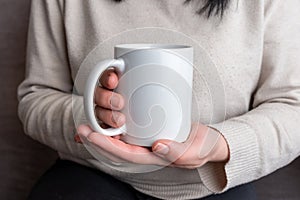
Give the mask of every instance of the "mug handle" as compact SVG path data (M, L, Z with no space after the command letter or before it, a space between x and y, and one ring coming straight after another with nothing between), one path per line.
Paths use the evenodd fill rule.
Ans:
M122 74L124 72L125 68L125 64L123 59L121 58L117 58L119 59L111 59L105 60L97 64L95 68L91 71L86 82L84 93L84 108L86 117L89 123L89 124L93 130L107 136L113 136L121 134L124 132L124 127L125 125L119 128L111 128L105 129L101 128L97 121L94 109L95 108L94 97L95 90L98 85L98 83L99 79L105 70L112 67L116 68L118 74Z

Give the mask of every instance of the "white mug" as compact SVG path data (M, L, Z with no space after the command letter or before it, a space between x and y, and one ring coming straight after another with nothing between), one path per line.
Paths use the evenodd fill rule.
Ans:
M86 116L90 126L95 131L108 136L121 135L121 139L126 142L131 144L143 146L151 146L157 139L168 139L183 143L188 137L190 132L191 124L192 89L193 77L193 48L189 46L166 44L122 44L115 46L115 59L105 60L97 64L90 74L86 82L84 93L84 107ZM114 67L119 77L119 84L115 91L123 96L125 100L125 105L121 112L126 116L126 124L119 128L113 128L103 129L99 124L95 114L94 91L99 84L98 80L104 71Z

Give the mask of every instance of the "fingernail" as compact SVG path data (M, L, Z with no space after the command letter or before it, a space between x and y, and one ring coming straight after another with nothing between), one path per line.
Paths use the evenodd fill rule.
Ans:
M121 124L125 123L124 117L118 113L116 112L117 113L113 113L112 118L112 122L113 122L117 125L123 125Z
M119 108L120 106L120 99L115 95L113 95L110 100L110 102L111 106L115 108Z
M74 137L74 141L77 143L83 144L82 143L82 142L80 137L77 133Z
M169 150L169 147L167 145L160 143L159 143L154 147L153 151L154 149L154 152L159 154L164 155L168 154Z

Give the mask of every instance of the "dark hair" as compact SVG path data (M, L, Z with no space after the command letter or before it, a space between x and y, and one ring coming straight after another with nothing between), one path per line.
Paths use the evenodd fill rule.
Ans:
M197 14L201 15L205 13L206 13L208 18L213 15L218 16L216 15L220 15L222 17L226 8L227 8L230 0L201 0L205 2L203 6L196 11L197 13ZM187 4L191 2L196 0L185 0L184 3L185 4ZM112 0L114 1L119 3L120 2L125 0Z
M206 2L203 4L205 5L197 10L197 14L201 15L202 14L206 13L208 18L212 15L216 15L214 16L220 15L222 17L226 8L227 8L230 0L201 0ZM195 1L193 0L185 0L184 4L190 3L191 1Z

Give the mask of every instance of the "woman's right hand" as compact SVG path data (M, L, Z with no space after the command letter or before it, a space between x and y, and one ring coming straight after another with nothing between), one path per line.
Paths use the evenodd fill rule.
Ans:
M117 87L118 83L118 77L114 70L115 69L107 69L102 75L99 80L101 85L101 86L97 87L95 93L95 99L96 107L95 112L97 117L100 121L104 123L104 127L108 126L116 128L121 127L125 122L125 115L120 112L119 112L124 106L124 98L119 94L112 91Z
M100 154L110 160L116 163L134 163L146 165L146 164L167 166L169 163L161 158L151 151L151 149L140 146L128 144L120 140L120 135L111 137L95 132L91 129L89 125L81 124L77 129L77 133L74 138L77 143L83 143L83 141L88 142L84 144L90 145ZM95 112L98 119L100 120L106 125L113 127L121 127L125 122L125 115L119 111L124 107L124 98L120 94L113 92L119 83L117 74L115 73L113 69L108 69L110 70L105 71L99 80L102 87L97 87L95 93L95 98L96 108ZM104 128L108 126L100 125Z

